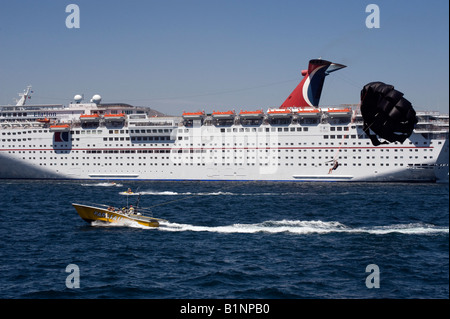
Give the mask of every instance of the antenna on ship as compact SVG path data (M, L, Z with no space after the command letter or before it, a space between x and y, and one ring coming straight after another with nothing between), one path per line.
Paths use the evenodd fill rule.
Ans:
M31 90L32 85L28 85L26 89L23 93L18 93L20 97L20 99L18 100L16 100L16 106L21 106L25 105L27 98L30 99L31 99L31 94L34 92L32 91Z

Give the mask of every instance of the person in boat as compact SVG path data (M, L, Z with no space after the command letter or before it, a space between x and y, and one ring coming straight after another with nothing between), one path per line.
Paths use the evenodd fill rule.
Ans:
M129 194L133 193L132 192L131 188L128 188L127 193Z
M129 208L129 213L132 214L134 214L134 208L131 204Z

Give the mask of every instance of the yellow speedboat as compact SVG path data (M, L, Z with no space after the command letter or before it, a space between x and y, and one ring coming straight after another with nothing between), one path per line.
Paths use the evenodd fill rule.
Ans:
M136 222L141 225L149 227L159 227L159 222L166 220L143 215L132 210L120 210L110 207L104 208L81 204L72 203L72 204L82 219L89 223L94 221L98 221L108 223L122 223L126 224L127 221L132 221Z

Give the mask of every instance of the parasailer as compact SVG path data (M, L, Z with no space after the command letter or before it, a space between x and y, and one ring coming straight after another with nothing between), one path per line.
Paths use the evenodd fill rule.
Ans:
M363 128L364 132L368 135L371 140L373 145L377 146L381 144L388 144L388 142L399 142L403 143L412 133L415 125L418 122L415 111L409 101L404 98L402 93L394 89L394 86L380 82L372 82L365 85L361 91L361 113L364 121ZM386 140L381 142L378 138Z

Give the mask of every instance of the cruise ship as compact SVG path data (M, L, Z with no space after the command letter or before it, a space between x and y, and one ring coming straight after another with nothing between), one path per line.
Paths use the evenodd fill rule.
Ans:
M281 106L262 110L220 110L209 113L202 111L185 112L179 116L167 116L145 107L138 107L122 103L102 103L100 95L94 95L88 102L78 93L68 105L56 104L32 105L27 103L33 93L28 86L15 105L0 106L0 179L72 179L95 180L209 180L331 182L448 182L449 168L449 115L436 112L416 112L418 121L412 134L402 143L396 142L374 146L363 129L363 118L357 105L341 105L337 107L318 106L325 76L346 66L322 60L310 60L308 69L301 73L305 77Z

